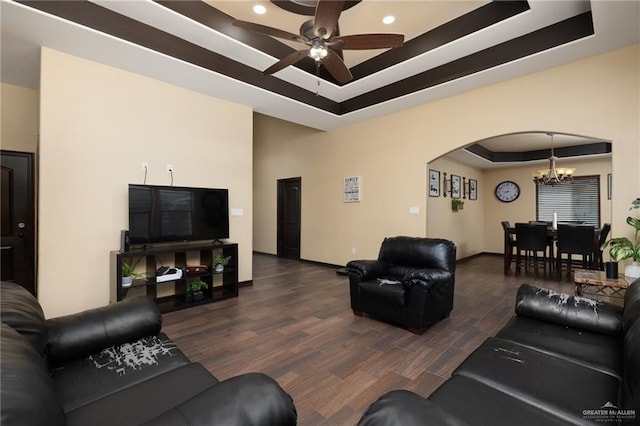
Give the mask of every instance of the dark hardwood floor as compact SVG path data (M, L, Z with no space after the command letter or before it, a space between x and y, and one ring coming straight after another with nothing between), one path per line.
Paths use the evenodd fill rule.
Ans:
M524 282L572 293L574 285L529 275L502 275L502 257L483 255L457 264L454 308L449 318L437 324L422 335L415 335L401 328L367 317L354 316L350 308L348 278L338 274L331 268L264 255L254 255L253 286L240 289L240 297L164 315L163 331L176 342L192 361L200 362L220 380L251 371L263 372L274 378L292 396L298 412L298 425L354 425L373 401L386 392L395 389L408 389L426 397L450 376L451 372L487 337L495 334L513 314L516 289Z

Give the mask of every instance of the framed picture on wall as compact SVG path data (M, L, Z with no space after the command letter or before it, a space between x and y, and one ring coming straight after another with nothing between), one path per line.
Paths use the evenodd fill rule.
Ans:
M344 203L361 202L361 180L360 176L353 176L349 177L344 177Z
M607 176L607 199L610 200L612 199L612 175L610 172Z
M469 199L472 200L477 200L477 180L473 179L469 179Z
M440 172L436 170L429 169L428 175L428 179L429 197L440 197Z
M454 198L460 198L461 194L461 180L460 176L456 175L451 175L451 197Z

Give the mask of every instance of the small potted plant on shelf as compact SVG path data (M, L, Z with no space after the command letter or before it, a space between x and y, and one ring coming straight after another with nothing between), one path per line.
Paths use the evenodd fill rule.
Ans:
M464 201L459 198L452 198L451 203L452 201L452 210L455 211L462 210L464 205Z
M610 246L609 252L613 261L618 262L627 259L631 259L634 261L625 267L624 275L628 277L635 278L640 277L640 246L640 218L635 218L629 215L626 220L627 224L634 228L634 235L633 240L626 237L613 238L606 242L603 247ZM630 210L635 209L640 209L640 198L636 198L632 203Z
M191 281L187 284L187 297L192 301L198 301L203 299L204 295L203 290L207 289L208 285L204 282L198 279Z
M224 271L224 267L228 264L231 258L231 256L229 256L215 255L212 260L214 267L214 271L216 272L220 272Z
M122 278L122 287L125 288L131 287L134 279L143 277L141 276L143 275L134 271L139 262L141 258L138 258L137 260L130 262L123 261L121 270Z

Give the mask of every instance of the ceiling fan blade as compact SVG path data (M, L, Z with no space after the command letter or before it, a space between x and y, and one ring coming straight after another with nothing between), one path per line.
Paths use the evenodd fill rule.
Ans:
M266 35L283 39L304 43L308 41L308 39L299 35L275 28L267 26L246 21L234 20L232 23L232 25L254 32L260 33Z
M337 53L331 49L327 49L329 54L322 60L322 63L330 74L340 83L343 84L348 82L353 79L351 72Z
M294 64L302 59L308 55L309 51L308 48L304 50L300 50L293 53L289 55L282 59L263 71L264 74L272 74L285 68L290 65Z
M404 34L397 34L381 33L375 34L371 34L364 34L340 36L335 37L331 39L331 43L341 41L344 43L338 49L356 50L377 49L400 47L404 44Z
M323 0L319 0L316 7L314 19L314 24L313 31L316 36L328 39L334 31L343 8L345 1Z

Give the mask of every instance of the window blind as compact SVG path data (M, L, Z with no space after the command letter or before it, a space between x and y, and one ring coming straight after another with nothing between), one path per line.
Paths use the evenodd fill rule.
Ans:
M537 184L536 193L536 203L537 209L536 220L552 222L553 218L553 212L557 212L558 222L582 222L600 228L600 175L594 176L586 176L574 177L573 181L553 186Z

